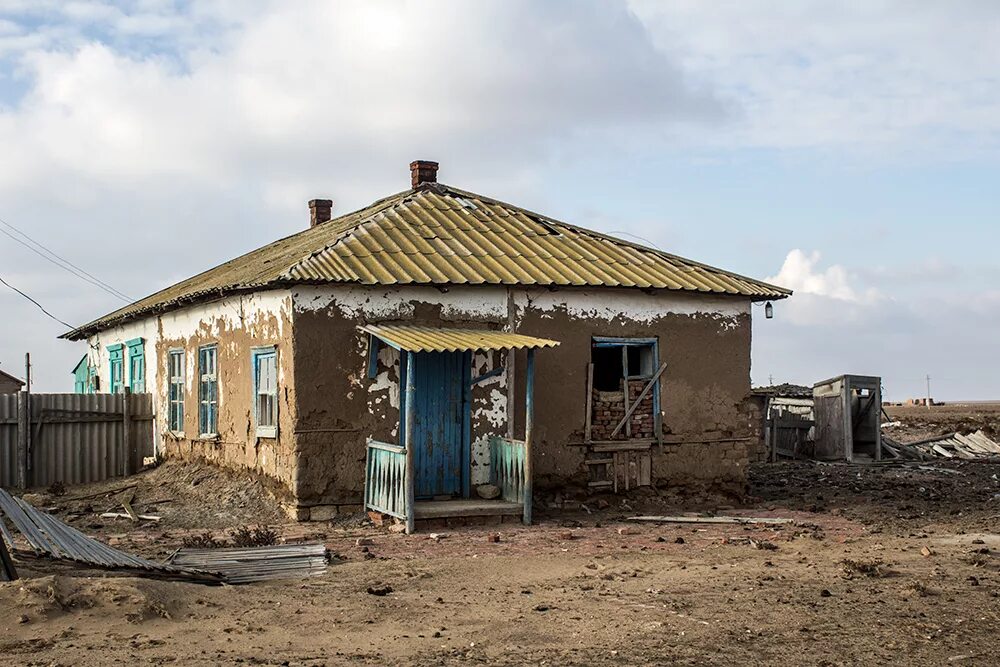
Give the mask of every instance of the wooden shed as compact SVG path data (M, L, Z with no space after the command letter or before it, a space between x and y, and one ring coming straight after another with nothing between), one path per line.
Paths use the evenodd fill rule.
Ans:
M872 376L844 375L814 385L815 444L814 457L820 460L843 460L850 461L881 460L881 378Z

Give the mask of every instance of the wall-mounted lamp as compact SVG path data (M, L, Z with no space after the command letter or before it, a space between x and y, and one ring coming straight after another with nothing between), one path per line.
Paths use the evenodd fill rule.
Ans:
M765 305L765 315L766 319L773 319L773 306L771 302L767 302Z

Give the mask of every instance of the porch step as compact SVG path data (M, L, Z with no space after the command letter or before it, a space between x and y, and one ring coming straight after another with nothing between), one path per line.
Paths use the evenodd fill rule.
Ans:
M523 505L519 503L513 503L500 500L454 499L455 500L432 501L416 501L414 509L414 515L417 520L426 519L477 516L517 515L523 514Z

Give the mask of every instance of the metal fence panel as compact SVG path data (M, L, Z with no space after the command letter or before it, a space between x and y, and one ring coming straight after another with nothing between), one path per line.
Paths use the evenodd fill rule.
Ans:
M27 462L27 481L29 486L45 486L58 482L68 485L95 482L126 474L124 404L125 396L121 394L30 394L29 444ZM130 431L128 441L130 445L128 472L141 469L144 458L153 456L152 398L150 394L129 395ZM17 394L0 395L0 487L17 486L18 434Z

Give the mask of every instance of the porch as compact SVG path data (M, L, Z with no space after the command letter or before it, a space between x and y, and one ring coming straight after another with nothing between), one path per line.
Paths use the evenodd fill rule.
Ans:
M533 413L535 349L559 345L556 341L496 331L399 326L368 326L359 327L369 335L370 374L376 363L379 345L386 345L398 351L401 383L400 392L399 442L395 444L369 439L367 447L364 508L394 517L405 523L408 534L414 532L416 520L485 516L520 516L524 524L531 524L532 504L531 444ZM509 350L526 349L524 438L519 440L490 434L488 444L490 497L474 497L472 478L470 409L472 386L508 370L502 365L472 378L472 352L479 350ZM513 405L507 404L508 420L513 418Z

